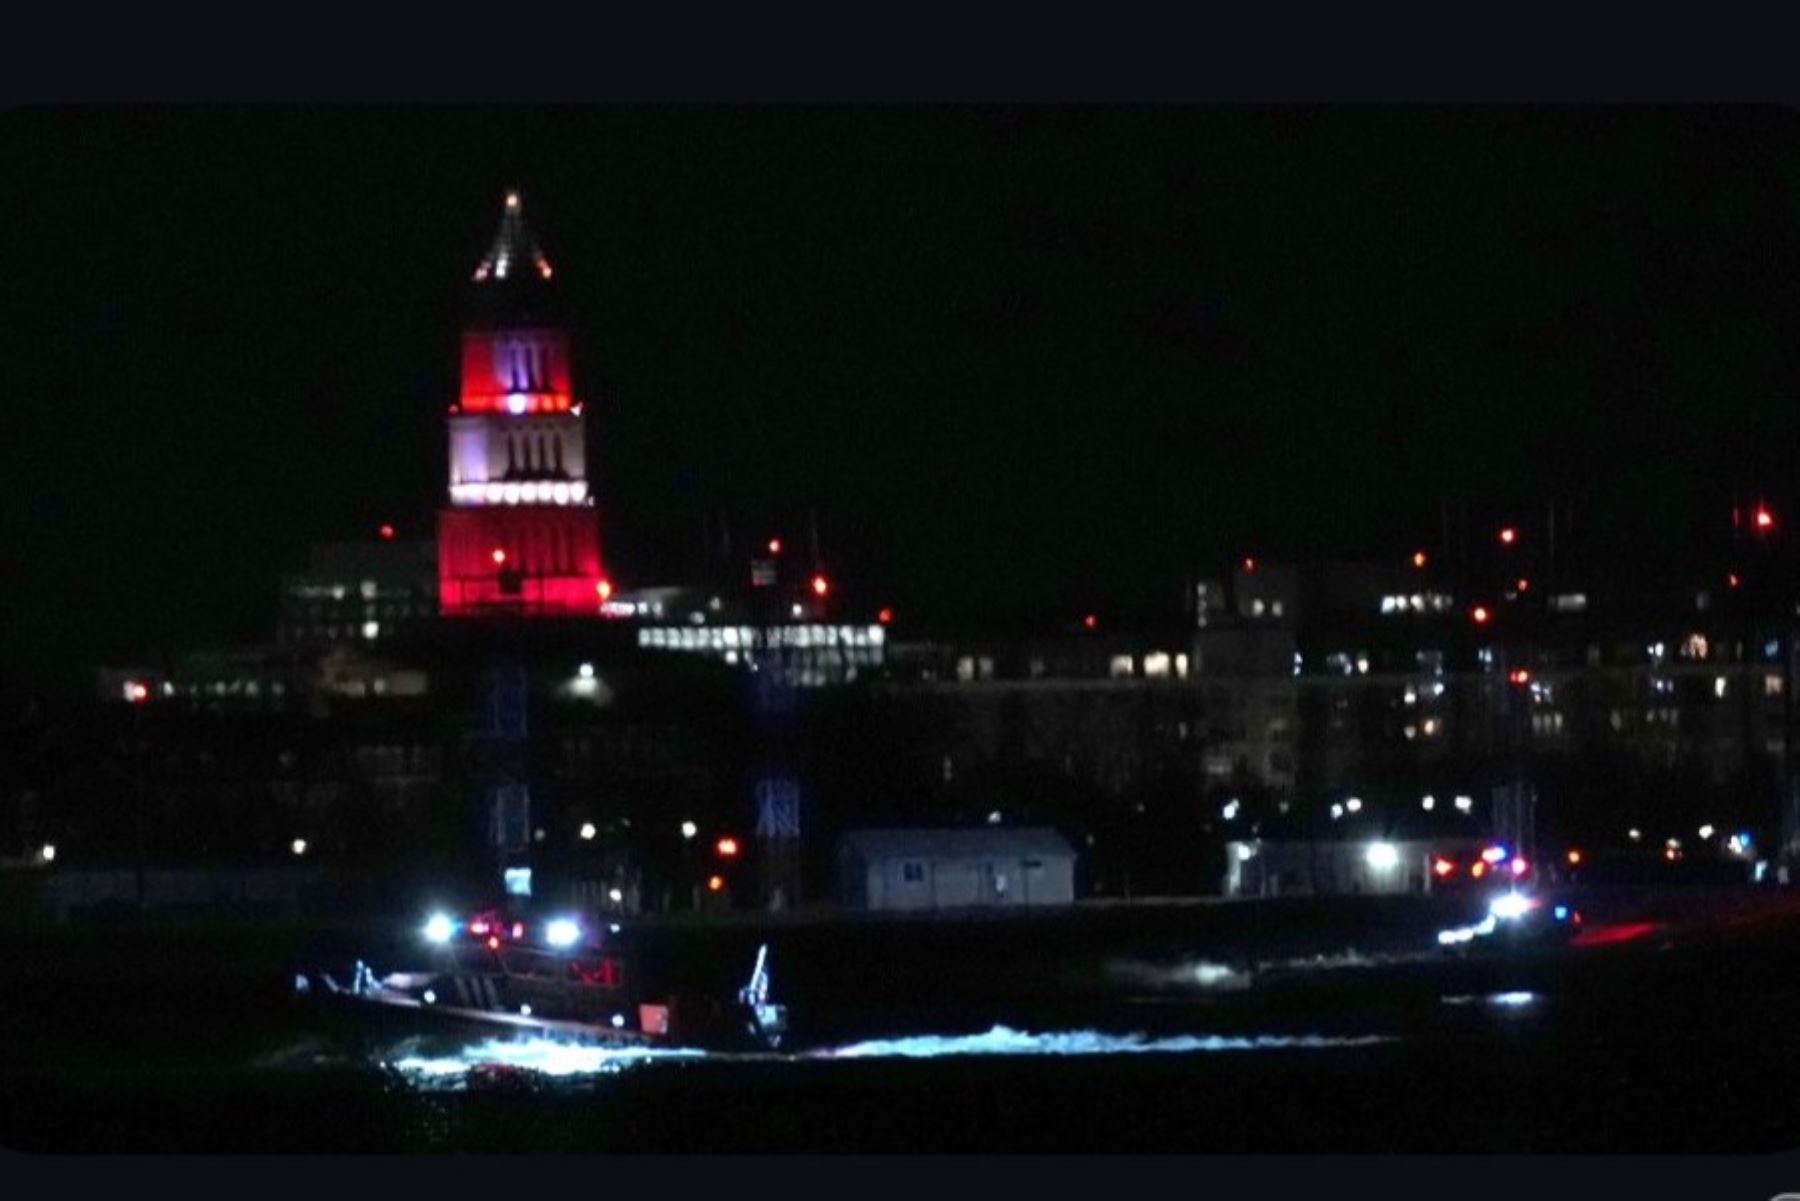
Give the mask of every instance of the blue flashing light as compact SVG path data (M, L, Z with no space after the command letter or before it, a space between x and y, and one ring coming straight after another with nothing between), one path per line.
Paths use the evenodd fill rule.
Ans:
M1553 910L1553 915L1556 921L1563 921L1567 919L1569 912L1567 906L1561 905L1556 905Z

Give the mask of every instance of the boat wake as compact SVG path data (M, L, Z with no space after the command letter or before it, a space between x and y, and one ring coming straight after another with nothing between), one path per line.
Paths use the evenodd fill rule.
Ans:
M1095 1056L1141 1054L1194 1054L1289 1050L1347 1049L1393 1042L1387 1036L1249 1035L1190 1034L1156 1037L1085 1030L1029 1032L998 1025L983 1033L920 1035L860 1041L832 1047L790 1052L710 1052L699 1049L583 1046L543 1039L491 1040L466 1047L459 1053L435 1056L407 1055L388 1064L405 1076L425 1082L445 1082L496 1069L527 1072L553 1078L600 1076L654 1064L779 1062L790 1063L854 1060L955 1058L973 1056Z

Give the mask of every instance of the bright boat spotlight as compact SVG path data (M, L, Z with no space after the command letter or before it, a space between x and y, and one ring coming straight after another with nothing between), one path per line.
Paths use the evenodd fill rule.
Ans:
M1391 842L1373 842L1365 850L1365 859L1369 867L1377 871L1391 871L1399 864L1399 852Z
M424 935L427 940L435 944L443 944L448 942L456 929L456 924L448 915L441 913L434 913L424 926Z
M575 921L565 918L551 920L546 929L546 940L551 946L564 948L574 945L580 937L580 929Z
M1490 915L1496 919L1516 920L1522 917L1534 907L1534 903L1527 897L1517 893L1508 893L1493 900L1490 905Z

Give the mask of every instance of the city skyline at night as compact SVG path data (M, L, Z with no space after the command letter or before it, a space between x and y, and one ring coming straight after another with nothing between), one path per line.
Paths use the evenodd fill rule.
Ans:
M1730 506L1760 499L1785 510L1794 460L1795 189L1791 160L1770 154L1793 118L1777 112L1589 111L805 112L788 117L651 110L639 113L323 115L167 112L27 115L13 129L34 181L5 226L23 273L8 328L23 379L12 478L64 520L12 531L8 574L88 579L75 597L27 589L8 651L30 674L67 680L108 655L261 636L276 580L315 543L393 525L407 538L430 530L442 417L469 263L490 245L493 197L519 186L559 246L556 283L569 289L574 357L591 369L603 543L635 584L695 576L722 516L739 544L818 521L851 596L922 622L1059 623L1096 610L1117 621L1181 611L1189 582L1242 556L1384 560L1439 541L1447 512L1461 528L1536 521L1553 501L1567 514L1560 554L1649 582L1711 578ZM61 161L37 163L31 122L73 138ZM562 149L585 140L608 151L572 160Z

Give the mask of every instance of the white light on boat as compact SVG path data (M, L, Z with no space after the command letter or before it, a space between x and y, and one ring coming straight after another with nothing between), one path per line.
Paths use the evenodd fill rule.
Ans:
M1365 859L1369 867L1374 870L1384 872L1393 870L1399 863L1399 851L1392 843L1382 842L1373 842L1366 848Z
M622 927L617 923L609 923L608 928L609 932L615 934L619 933Z
M586 680L590 680L594 678L595 672L593 664L588 662L584 662L579 665L578 672L579 678Z
M580 929L575 921L565 918L558 918L549 923L546 930L546 941L553 947L568 947L574 945L580 936Z
M623 1028L625 1021L623 1014L614 1014L611 1018L611 1025L616 1029Z
M610 901L615 904L620 904L623 900L623 893L621 889L615 887L609 890L608 895Z
M1517 893L1508 893L1493 900L1490 905L1490 915L1497 919L1515 920L1522 917L1534 907L1534 903L1527 897Z
M681 833L684 839L692 839L697 835L698 827L695 822L690 820L682 822L680 827Z
M532 1008L528 1003L520 1005L520 1012L521 1016L529 1017L532 1013Z
M292 853L296 856L300 856L305 854L308 847L307 839L299 838L293 839L290 845Z
M447 943L455 932L456 924L448 915L441 913L434 913L424 926L424 936L428 941L438 944Z
M434 1004L437 998L434 990L428 989L423 992L423 1001L427 1004Z
M580 838L584 840L591 840L595 838L597 833L597 828L592 822L582 824L579 831Z
M39 854L42 861L46 863L54 862L56 856L57 850L54 844L45 843L41 848Z

